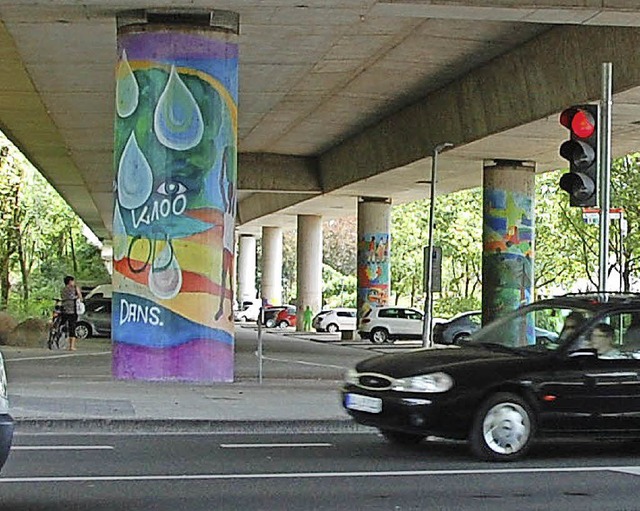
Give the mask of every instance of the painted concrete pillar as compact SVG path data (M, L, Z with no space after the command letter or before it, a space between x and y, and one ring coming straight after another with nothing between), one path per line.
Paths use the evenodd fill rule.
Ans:
M306 308L309 307L312 313L312 317L320 311L322 304L322 270L323 252L322 217L315 215L298 215L297 221L297 317L296 330L300 331L311 330L310 325L305 325L304 318Z
M280 305L282 302L282 275L283 253L283 230L279 227L272 227L264 226L262 229L262 262L261 298L267 301L268 304L275 305Z
M391 210L391 199L377 198L360 198L358 204L357 220L358 224L357 279L357 299L358 319L362 318L371 308L383 306L388 304L390 289Z
M535 163L494 160L485 162L483 178L483 238L482 299L483 323L487 323L506 314L524 304L531 302L533 289L534 229L535 201ZM534 341L532 325L512 325L508 334L513 334L514 342L518 337L518 331L523 328L531 329L531 340Z
M238 60L237 31L226 25L221 29L211 25L211 20L238 21L237 14L219 11L181 17L180 13L144 13L136 18L126 14L118 18L116 85L115 158L116 184L114 218L113 373L116 378L127 379L194 381L233 381L234 367L233 293L232 287L236 193L237 129L237 76Z
M256 240L254 236L250 235L241 235L239 239L238 248L237 280L238 282L238 299L240 306L244 300L256 299Z

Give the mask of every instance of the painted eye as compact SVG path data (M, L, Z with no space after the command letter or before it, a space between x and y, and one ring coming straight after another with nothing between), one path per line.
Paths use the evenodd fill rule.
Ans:
M165 181L160 184L157 189L157 193L164 195L171 196L177 195L185 192L187 189L182 183L178 182L169 181Z

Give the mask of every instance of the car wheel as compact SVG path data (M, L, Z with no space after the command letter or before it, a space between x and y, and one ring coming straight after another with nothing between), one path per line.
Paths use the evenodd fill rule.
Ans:
M469 438L472 452L481 459L489 461L512 461L520 458L526 453L535 434L536 425L534 413L526 401L518 395L510 393L497 393L485 401L479 409L473 423Z
M339 331L339 327L337 325L332 323L327 326L327 332L331 333L335 333Z
M279 328L284 329L288 327L289 325L289 323L285 320L283 320L279 322L278 325Z
M372 343L376 344L380 344L385 343L389 341L389 335L386 329L382 328L376 328L371 332L371 336L370 338Z
M89 325L85 323L78 323L76 326L75 331L75 335L77 339L85 339L90 336L91 330L91 329Z
M396 431L384 430L380 430L383 437L390 443L395 445L408 446L412 446L416 445L422 441L426 437L423 435L415 434Z
M470 333L466 332L461 332L463 333L456 334L453 339L453 344L457 345L466 342L470 339Z
M266 319L265 326L268 328L272 328L276 326L276 322L275 319L268 319L267 321Z

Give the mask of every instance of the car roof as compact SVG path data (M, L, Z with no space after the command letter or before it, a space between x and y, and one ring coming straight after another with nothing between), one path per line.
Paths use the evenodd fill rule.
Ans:
M583 293L571 293L547 299L537 301L528 305L541 306L551 306L573 308L579 308L592 311L597 312L613 309L635 309L640 307L640 293L627 293L609 292L603 293L589 292Z

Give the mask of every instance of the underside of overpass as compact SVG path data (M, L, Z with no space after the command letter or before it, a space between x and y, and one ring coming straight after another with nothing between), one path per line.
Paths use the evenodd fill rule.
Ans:
M296 214L313 214L328 217L355 214L357 196L390 197L395 204L424 197L428 192L427 176L434 145L446 141L456 145L439 160L439 194L480 185L484 159L535 160L539 172L563 166L556 150L566 134L557 121L557 113L569 105L599 99L601 62L614 62L613 154L619 155L636 149L640 117L640 7L636 2L625 0L491 1L461 0L309 0L302 2L251 0L242 1L164 0L0 0L0 58L4 69L0 76L0 127L52 183L99 237L109 239L113 209L113 133L116 49L116 15L134 9L228 9L240 15L238 210L238 231L250 233L265 225L295 225Z

